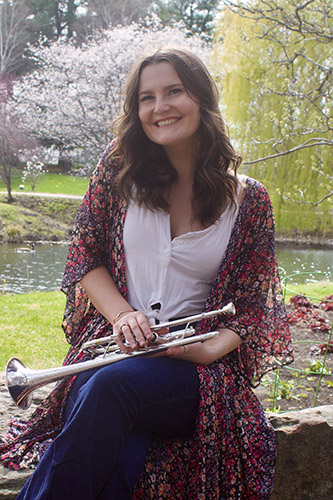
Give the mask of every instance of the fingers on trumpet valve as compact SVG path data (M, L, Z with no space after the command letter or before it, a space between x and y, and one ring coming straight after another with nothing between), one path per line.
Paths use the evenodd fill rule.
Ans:
M153 338L152 331L145 315L138 311L134 311L120 317L122 318L114 324L113 329L115 335L114 338L116 343L125 353L134 350L145 347Z

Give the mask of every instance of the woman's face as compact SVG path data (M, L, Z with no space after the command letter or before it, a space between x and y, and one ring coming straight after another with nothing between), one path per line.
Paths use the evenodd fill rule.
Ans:
M173 147L194 147L197 142L197 135L200 123L200 109L199 104L195 98L188 93L180 79L173 65L168 62L161 62L156 64L150 64L143 69L140 76L138 97L139 107L139 116L144 132L151 141L162 146L167 150Z

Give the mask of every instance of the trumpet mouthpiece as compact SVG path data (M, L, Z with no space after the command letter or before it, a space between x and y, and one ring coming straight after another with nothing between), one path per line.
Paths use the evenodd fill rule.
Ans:
M237 314L236 313L236 310L234 304L231 302L225 306L222 310L224 314L233 315Z

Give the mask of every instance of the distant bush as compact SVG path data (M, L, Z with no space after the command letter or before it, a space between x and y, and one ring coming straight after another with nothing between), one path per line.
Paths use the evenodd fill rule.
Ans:
M23 242L24 240L24 231L21 225L10 225L12 224L8 225L7 226L5 230L5 240L10 243L13 242Z

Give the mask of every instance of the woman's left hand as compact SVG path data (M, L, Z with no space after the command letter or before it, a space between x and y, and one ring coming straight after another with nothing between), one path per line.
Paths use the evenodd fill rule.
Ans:
M206 341L189 344L177 347L171 347L158 355L187 360L198 364L207 365L219 359L235 349L242 343L242 339L234 331L226 329L219 329L220 335Z

